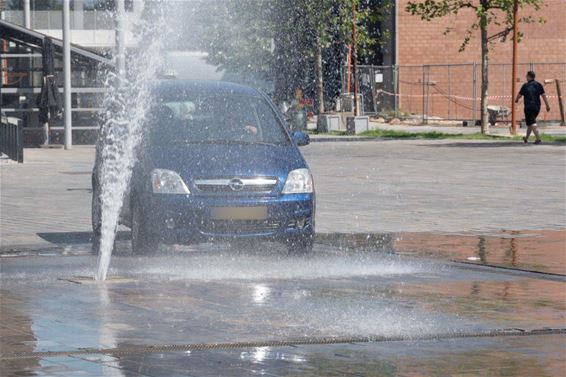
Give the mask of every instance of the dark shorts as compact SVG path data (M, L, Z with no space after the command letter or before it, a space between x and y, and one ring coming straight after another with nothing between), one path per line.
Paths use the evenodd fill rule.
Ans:
M536 124L536 119L540 111L540 109L532 108L526 108L524 109L525 119L526 125L529 126Z

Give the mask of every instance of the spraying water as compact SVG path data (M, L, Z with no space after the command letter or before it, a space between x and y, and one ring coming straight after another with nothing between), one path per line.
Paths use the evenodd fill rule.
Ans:
M113 72L108 73L106 86L110 88L102 104L106 110L104 123L101 130L102 147L100 151L101 211L101 229L98 256L98 268L95 278L99 280L105 280L107 275L115 239L116 231L125 193L130 180L135 159L135 151L141 140L141 129L152 100L150 91L158 72L163 66L162 58L167 39L172 36L167 27L165 13L167 1L153 1L146 4L145 16L137 26L140 31L138 38L138 48L128 57L127 73L123 77Z

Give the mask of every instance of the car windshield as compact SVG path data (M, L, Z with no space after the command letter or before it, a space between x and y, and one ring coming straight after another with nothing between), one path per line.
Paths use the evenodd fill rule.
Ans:
M246 96L224 95L220 96L199 96L169 99L162 99L152 112L150 127L150 143L160 145L198 143L213 143L288 144L289 139L280 122L266 100L260 97Z

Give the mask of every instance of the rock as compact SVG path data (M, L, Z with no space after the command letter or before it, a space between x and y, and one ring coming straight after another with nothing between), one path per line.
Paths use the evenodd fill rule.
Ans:
M401 120L397 118L394 118L390 120L389 124L394 125L399 125L401 124Z
M383 117L379 117L373 120L376 122L379 123L386 123L385 119Z

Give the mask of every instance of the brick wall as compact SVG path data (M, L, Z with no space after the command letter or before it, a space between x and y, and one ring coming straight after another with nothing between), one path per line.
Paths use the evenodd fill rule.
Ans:
M479 97L480 68L481 56L478 30L463 53L458 51L468 26L473 22L474 15L472 10L464 10L457 17L451 16L429 22L421 21L419 17L408 14L404 9L409 0L398 0L399 11L398 40L398 64L402 66L430 64L465 64L478 63L476 93ZM520 24L520 30L524 35L518 50L519 64L519 80L523 80L526 71L532 68L536 71L538 80L559 77L563 83L564 93L566 84L566 0L547 0L545 5L538 13L522 10L520 15L531 14L537 18L542 16L546 20L546 24ZM429 97L428 108L429 114L446 118L464 119L472 117L473 101L464 98L473 96L473 70L470 66L431 67L430 77L425 71L425 81L432 81L436 84L428 88ZM509 39L504 42L499 41L492 43L490 55L491 70L490 75L490 95L497 96L510 95L510 82L512 51L512 44ZM401 98L400 104L401 110L416 113L423 113L422 89L423 73L421 68L401 67L400 72L400 93L413 95ZM553 111L549 114L542 114L547 119L559 119L557 99L551 99ZM494 98L489 103L509 106L510 99ZM555 95L555 85L546 85L548 95ZM489 35L497 33L502 27L491 27ZM443 34L447 26L453 29L448 35ZM461 98L454 98L445 96L448 92ZM540 64L542 63L564 63L562 64ZM533 67L529 63L536 63Z

